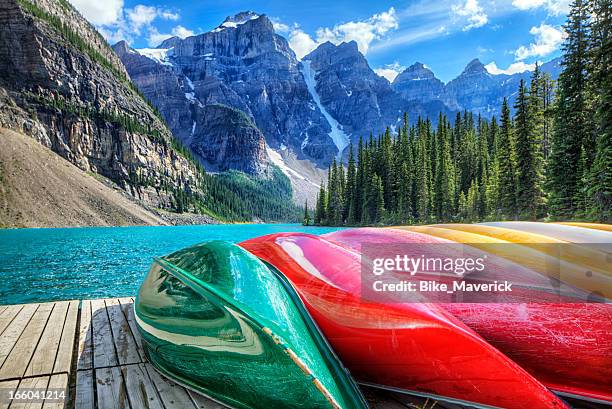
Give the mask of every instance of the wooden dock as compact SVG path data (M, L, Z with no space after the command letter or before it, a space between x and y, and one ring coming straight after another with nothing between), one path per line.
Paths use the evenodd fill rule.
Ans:
M34 304L0 306L0 409L54 409L67 408L90 409L223 409L223 406L201 395L176 384L160 375L146 360L134 318L132 298L79 300ZM364 392L372 408L390 409L421 408L430 408L433 402L366 388ZM36 391L40 394L24 397L26 391ZM450 408L436 403L435 408Z

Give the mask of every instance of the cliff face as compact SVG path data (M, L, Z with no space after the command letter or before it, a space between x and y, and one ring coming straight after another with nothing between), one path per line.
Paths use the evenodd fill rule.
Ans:
M155 207L172 207L172 190L184 189L191 193L200 193L199 173L195 166L173 148L172 134L131 84L123 65L103 39L65 0L5 0L0 3L0 126L25 133L84 170L98 173L112 180L132 195Z
M252 175L265 176L269 174L270 166L265 147L265 137L253 122L241 112L223 105L212 103L205 104L196 96L194 83L171 63L168 50L134 50L123 41L112 47L130 71L130 76L139 89L158 109L175 136L182 141L209 170L220 171L233 169L242 171Z
M268 146L276 150L287 147L300 158L327 165L336 152L336 147L329 137L330 125L312 99L294 53L285 39L274 32L272 22L264 15L245 12L228 18L218 27L210 32L184 39L172 38L165 41L156 49L129 50L121 43L114 47L135 82L142 91L159 109L175 134L183 141L197 140L203 143L221 137L221 129L209 130L197 124L205 122L200 111L209 105L224 105L242 111L262 133ZM259 173L267 166L267 154L256 149L250 154L261 163L254 168ZM242 170L253 169L253 164L234 162L229 166ZM218 168L227 168L228 163L215 163ZM148 57L149 64L137 57ZM249 129L250 138L257 132ZM207 156L206 161L219 160ZM258 143L249 146L257 148L262 144ZM204 150L194 146L193 151ZM228 138L233 138L229 129ZM195 132L191 134L195 122Z
M356 144L360 137L368 137L371 132L375 135L384 131L388 125L392 130L402 123L404 111L408 114L410 121L416 121L419 116L428 116L435 121L440 112L450 115L454 112L442 101L435 99L407 98L392 88L388 81L379 76L372 70L364 56L359 52L356 42L352 42L335 45L328 42L321 45L303 59L302 64L306 64L315 83L316 91L324 108L329 112L338 123L347 140ZM417 90L412 94L418 94L424 90Z

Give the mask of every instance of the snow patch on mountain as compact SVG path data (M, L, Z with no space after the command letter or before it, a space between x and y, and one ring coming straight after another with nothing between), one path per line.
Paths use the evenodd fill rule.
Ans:
M342 153L349 143L349 138L342 129L341 125L328 112L321 102L320 97L316 89L316 81L315 77L316 73L311 67L311 61L307 60L303 60L301 64L301 70L305 80L308 90L319 109L328 122L331 128L329 135L338 150L337 158L341 158Z
M251 12L244 12L240 13L233 17L229 17L218 27L211 31L214 32L219 32L224 30L228 28L236 28L241 25L251 20L257 19L261 15Z
M268 146L266 146L266 150L269 157L273 164L279 167L283 173L284 173L289 177L296 177L301 180L305 180L306 178L287 166L282 157L281 154L274 150Z
M166 49L148 48L143 48L134 50L139 54L148 58L160 64L168 66L173 66L172 61L171 63L170 58L175 53L173 48Z

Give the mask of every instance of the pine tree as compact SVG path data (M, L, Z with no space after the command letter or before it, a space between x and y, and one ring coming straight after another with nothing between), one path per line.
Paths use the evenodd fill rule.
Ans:
M584 144L588 155L590 149L594 150L590 143L591 135L586 90L587 80L588 26L588 13L587 6L584 0L575 0L572 4L565 29L568 34L564 47L563 70L559 77L558 84L558 94L555 121L551 144L551 152L548 169L548 188L550 192L549 209L554 217L561 219L572 219L577 207L573 201L580 184L578 169L581 151Z
M373 179L373 192L372 198L374 203L373 212L371 218L372 223L379 223L383 221L384 213L384 195L382 179L376 175Z
M315 211L314 222L317 225L326 225L328 222L326 213L327 203L327 193L324 186L324 182L321 180L320 190L317 199Z
M589 216L596 221L611 223L612 219L612 85L612 28L612 7L610 7L610 0L590 0L592 20L591 31L591 46L589 56L589 66L591 73L591 80L589 84L590 94L594 99L593 103L595 110L596 153L589 176L588 197Z
M346 186L344 194L343 218L347 223L349 225L354 225L356 222L355 208L354 204L356 184L356 173L357 171L354 156L353 147L352 142L349 147L349 156L347 169Z
M451 221L454 212L455 188L455 168L451 157L450 136L450 130L447 124L446 118L440 115L437 134L436 138L438 143L436 158L436 171L434 191L434 204L436 216L439 221Z
M514 122L517 165L517 197L518 211L521 218L536 220L543 202L542 179L541 169L542 165L541 145L538 140L535 114L535 110L539 109L539 103L530 101L523 79L521 79L515 105L516 114ZM537 85L534 85L535 89L531 91L536 95L531 100L537 100ZM538 76L535 81L539 81L538 71L534 74Z
M501 216L499 204L499 160L496 156L491 163L486 185L486 194L484 218L492 220L498 220Z
M578 186L574 195L573 201L575 208L575 218L585 218L587 213L588 204L587 202L588 180L589 169L587 165L587 156L584 148L582 146L580 158L578 164L577 171L579 178Z
M303 225L305 226L309 226L310 224L310 213L308 208L308 204L307 200L305 201L304 210Z
M418 216L418 220L423 223L429 222L431 215L432 192L431 187L431 158L429 146L429 130L426 124L419 117L417 128L418 136L416 142L417 153L416 164L416 170L418 177L416 182L417 186L416 197L417 197L416 208Z
M507 99L504 97L501 113L501 123L499 133L499 141L496 155L499 165L499 207L502 216L513 219L517 218L516 205L516 158L513 131Z

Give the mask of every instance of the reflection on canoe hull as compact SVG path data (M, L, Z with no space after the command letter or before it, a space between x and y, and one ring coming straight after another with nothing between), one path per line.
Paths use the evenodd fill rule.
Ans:
M307 308L344 363L359 381L427 394L448 397L458 401L468 401L479 405L509 408L560 408L566 405L529 374L454 317L436 305L425 303L386 303L362 298L360 282L361 266L359 253L320 237L297 233L272 235L245 241L241 246L279 269L292 282Z
M612 305L603 303L547 303L535 302L523 303L512 302L471 304L455 303L438 305L461 321L551 389L566 394L592 400L612 402L612 389L609 384L612 377ZM562 243L563 249L558 255L561 265L565 267L561 278L580 284L580 278L572 275L573 271L581 272L591 269L600 271L600 291L610 287L611 282L609 258L598 249L591 247L588 239L592 229L599 247L603 247L605 241L612 243L611 225L591 225L578 231L574 228L570 231L578 237L585 237L586 243L560 242L556 234L548 236L511 229L512 224L499 223L495 226L450 224L446 225L405 227L390 229L354 229L330 233L322 237L359 252L362 243L403 243L421 240L442 240L465 244L477 248L500 251L507 258L518 264L518 268L532 268L536 274L546 277L545 266L539 266L551 255L542 253L551 249L549 243ZM521 224L542 231L554 232L556 225L538 226L531 224ZM567 239L568 232L565 226L557 226ZM592 283L586 283L587 290Z
M178 382L195 389L226 405L236 408L268 408L275 407L298 408L359 408L366 407L362 396L320 335L292 289L270 269L254 257L235 245L218 242L212 242L180 251L164 258L156 260L140 290L135 305L136 319L144 341L145 349L152 363L165 374Z

